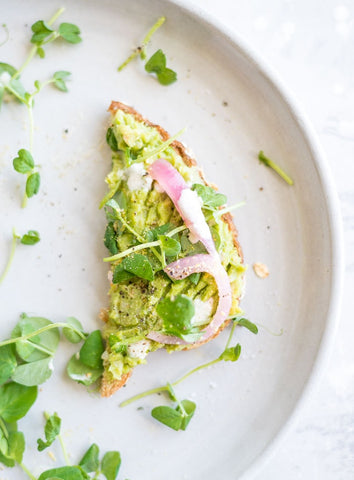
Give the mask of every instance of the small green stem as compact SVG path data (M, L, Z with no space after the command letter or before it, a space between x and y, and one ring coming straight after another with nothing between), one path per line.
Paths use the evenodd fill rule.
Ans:
M47 23L50 26L55 22L60 15L65 11L65 7L60 7L50 19Z
M59 442L60 443L64 458L65 461L67 466L70 466L71 464L67 451L65 444L61 435L59 434L57 438L58 438Z
M150 29L144 38L142 44L135 49L134 50L130 56L118 67L118 71L120 71L124 69L130 62L140 54L145 55L145 48L146 46L149 42L152 36L156 31L165 21L165 17L160 17L157 21Z
M37 480L37 479L29 470L21 461L19 464L19 465L26 474L31 480Z
M35 55L37 51L37 46L33 46L30 51L29 55L28 56L22 65L15 73L12 78L15 79L21 75L21 74L24 70L29 64Z
M0 43L0 47L4 45L9 39L9 32L8 28L6 24L2 24L2 28L4 29L5 33L5 40Z
M41 334L49 330L62 327L64 328L68 328L72 330L80 336L83 340L87 338L86 337L81 331L77 329L73 326L69 324L61 322L57 322L59 323L54 323L41 328L35 331L20 337L13 338L0 342L0 347L6 345L18 342L19 341L24 341Z
M33 342L26 340L25 339L24 343L28 344L32 347L45 353L50 356L53 356L54 354L54 352Z
M271 168L284 180L290 185L293 185L294 183L290 176L289 176L273 161L267 157L265 155L263 151L260 151L258 155L258 159L267 166Z
M155 241L153 242L149 242L134 246L128 249L113 256L107 257L106 257L102 260L105 262L113 262L130 254L143 249L161 245L161 241Z
M185 127L178 132L160 145L151 151L144 155L140 157L138 161L140 162L144 162L154 156L157 155L162 152L173 142L181 135L183 134L186 129Z
M123 407L124 407L140 399L153 394L158 393L169 390L168 386L161 386L163 387L159 387L152 389L148 390L144 392L134 396L129 399L124 401L118 406Z
M196 367L180 378L174 382L173 381L172 386L175 386L179 384L186 379L191 375L203 369L211 366L221 361L220 358L218 358L216 359Z
M228 348L232 340L233 335L236 327L237 326L237 322L235 320L232 325L231 330L229 335L228 340L225 347L225 351Z
M245 201L244 201L242 201L229 207L226 207L220 210L217 210L215 213L219 216L221 216L232 211L241 207L247 204L246 203Z
M147 396L165 391L170 391L171 386L173 387L177 385L186 379L191 375L198 371L213 365L221 361L222 359L218 358L207 363L201 365L195 368L174 382L165 386L154 388L134 396L127 400L119 404L120 407L124 407L138 400Z
M0 277L0 284L2 283L9 271L14 258L15 253L17 244L17 240L20 238L16 233L15 229L13 229L12 237L11 249L9 257L7 263L3 272Z

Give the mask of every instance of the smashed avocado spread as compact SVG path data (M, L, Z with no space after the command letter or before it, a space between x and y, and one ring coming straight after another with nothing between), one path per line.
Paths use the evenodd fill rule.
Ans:
M162 138L158 129L137 118L134 114L118 109L115 113L107 133L107 141L112 150L112 170L106 178L109 190L102 203L105 209L108 223L105 234L104 242L110 253L111 269L110 305L105 320L104 338L106 342L106 350L103 356L106 381L113 382L120 379L138 364L146 362L146 354L164 346L169 351L183 349L184 345L163 345L146 338L151 331L166 333L166 324L158 306L162 300L180 298L189 305L192 317L188 319L189 332L198 337L198 332L205 328L211 320L218 304L218 291L213 277L205 273L192 275L180 281L172 281L163 270L166 265L180 258L206 252L202 242L194 243L178 212L170 199L152 179L148 173L148 168L157 158L164 158L176 168L188 184L206 186L197 166L186 166L177 150ZM227 223L217 214L217 210L204 205L203 212L213 237L216 248L229 277L233 298L230 316L239 313L238 300L242 294L244 266L233 241L233 235ZM180 325L167 325L177 331ZM181 328L187 328L185 321Z

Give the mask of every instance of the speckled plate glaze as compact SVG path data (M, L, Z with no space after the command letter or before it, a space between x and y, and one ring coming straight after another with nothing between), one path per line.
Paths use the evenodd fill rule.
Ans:
M104 140L108 117L106 110L112 98L126 102L173 134L187 125L182 140L192 148L208 179L219 185L231 204L245 200L247 205L234 214L248 269L246 295L241 304L249 319L282 336L274 336L262 327L257 337L239 328L235 337L244 350L238 364L221 364L195 375L178 388L179 396L197 401L197 411L186 432L173 432L150 418L151 408L168 400L153 396L124 409L118 409L119 402L131 395L176 378L190 368L220 355L228 333L197 350L170 355L162 351L150 356L148 365L137 368L127 387L107 401L66 379L65 365L75 348L63 342L56 356L54 376L42 387L37 403L20 425L29 438L25 461L35 474L56 465L46 454L35 453L35 444L42 427L42 410L56 411L63 417L63 433L74 463L93 440L103 449L120 449L123 460L120 478L162 480L237 479L258 469L279 437L322 366L333 333L340 294L340 268L341 260L339 214L326 164L308 123L294 108L273 76L231 35L200 13L169 1L76 0L69 3L61 20L77 23L83 31L83 42L77 46L49 45L45 60L35 59L22 78L28 86L60 69L73 72L68 95L47 88L38 98L35 108L35 156L42 169L41 193L30 201L26 210L20 210L21 180L10 164L18 149L27 146L26 112L20 105L8 104L1 111L0 191L1 217L0 262L5 263L13 225L22 233L29 228L41 231L42 241L35 247L19 247L12 269L0 290L0 303L2 307L1 337L7 337L22 311L47 317L56 322L75 315L89 331L99 327L98 310L107 304L107 267L100 259L106 254L102 239L106 219L97 206L105 191L104 178L110 167L110 152ZM20 65L29 49L30 25L40 18L49 18L59 5L41 0L17 0L7 4L2 20L9 26L10 39L1 49L1 60ZM161 14L169 19L154 37L148 53L161 47L167 54L168 64L178 72L178 82L166 88L147 75L138 60L118 75L116 68ZM263 149L293 177L296 185L290 187L257 160L257 151ZM250 268L255 261L267 264L270 276L261 281ZM20 479L22 474L14 470L1 475L11 479Z

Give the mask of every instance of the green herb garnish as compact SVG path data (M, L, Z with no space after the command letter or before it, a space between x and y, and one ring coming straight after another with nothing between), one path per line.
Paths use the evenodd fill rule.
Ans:
M145 70L149 73L155 73L159 82L163 85L169 85L177 80L177 74L172 70L166 67L166 56L160 48L150 58L145 65Z
M5 92L21 103L25 105L28 113L29 127L29 148L19 150L18 155L13 161L14 169L22 174L27 175L26 186L22 203L22 207L26 206L27 200L38 193L40 186L40 175L34 164L33 156L33 146L34 126L33 115L34 97L47 85L52 84L58 89L64 92L67 91L66 81L70 75L70 72L64 71L58 71L53 74L52 78L43 82L36 80L34 83L35 90L31 93L24 87L19 77L37 53L42 59L45 55L44 46L60 38L65 41L71 43L77 43L81 41L80 30L76 25L68 23L61 23L56 30L53 25L60 15L65 11L61 7L48 22L39 20L33 24L31 28L33 33L31 39L31 43L34 44L22 66L17 69L13 66L6 63L0 63L0 74L4 80L0 84L0 107L2 102Z
M187 427L195 412L196 408L196 404L191 401L186 399L181 401L177 398L172 386L173 385L168 384L168 391L172 399L177 402L177 406L175 408L168 406L159 406L152 409L151 413L152 417L167 426L177 431L180 430L186 430Z
M37 441L38 446L37 447L38 451L42 451L52 445L52 444L58 436L60 434L61 420L57 413L50 416L47 414L45 414L46 419L46 423L44 428L45 440L39 439Z
M34 230L30 230L25 234L21 238L21 236L17 234L15 229L13 229L12 234L12 239L10 253L7 262L3 271L0 277L0 284L2 283L9 271L14 258L16 249L18 242L19 242L25 245L34 245L40 241L40 236L38 232Z
M199 366L194 368L174 382L143 392L121 403L120 407L126 406L140 399L150 395L163 392L167 392L172 400L176 401L178 406L173 408L166 406L155 407L152 411L152 416L162 423L176 430L185 429L194 413L196 405L188 400L183 400L181 403L177 398L173 388L185 380L194 373L223 361L231 362L235 362L239 359L241 352L241 347L238 343L234 346L230 347L236 326L241 325L247 328L253 333L257 333L258 329L254 324L245 318L240 316L229 317L234 321L226 344L224 350L217 358ZM162 304L170 316L171 313L170 304Z
M213 211L215 211L221 206L226 204L227 200L226 196L217 192L213 188L200 184L193 184L192 188L198 195L202 199L203 203L203 208Z
M96 382L101 376L103 372L103 366L102 355L104 351L104 347L101 332L97 330L89 335L78 353L73 355L67 365L67 373L70 378L75 381L86 386L88 386Z
M195 314L194 303L190 298L183 294L179 294L174 298L164 298L157 304L156 309L157 313L163 321L163 330L165 334L176 336L189 342L192 335L196 337L193 341L196 341L202 334L199 329L194 327L191 321Z
M258 158L262 163L271 168L284 180L290 185L294 185L294 181L273 161L267 157L265 155L263 151L259 151Z
M87 335L80 329L78 320L75 323L71 317L67 323L53 323L48 319L41 317L30 317L23 313L20 320L14 328L11 334L11 338L0 342L0 384L10 380L27 387L40 385L46 381L51 375L53 371L53 367L52 362L60 340L60 335L59 328L62 327L66 332L66 337L71 341L77 342L77 338L86 339Z

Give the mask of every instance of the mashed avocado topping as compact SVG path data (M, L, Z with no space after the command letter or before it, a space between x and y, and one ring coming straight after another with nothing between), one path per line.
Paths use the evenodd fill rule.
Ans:
M148 174L147 169L157 158L164 158L172 164L190 185L197 184L205 185L197 167L186 165L177 151L170 145L165 145L157 129L137 120L132 114L117 110L107 134L107 140L113 151L112 170L106 178L109 189L104 201L108 223L105 236L105 244L113 255L123 255L111 263L112 281L110 291L110 303L104 335L106 350L103 357L106 374L110 380L118 380L138 364L145 363L147 353L163 347L170 351L182 349L181 345L163 345L145 338L151 331L163 331L163 323L156 310L158 303L165 298L174 298L181 293L194 302L196 313L194 320L196 326L209 324L218 303L218 293L214 279L207 273L173 282L163 271L165 265L180 258L198 253L207 253L201 242L194 243L173 203ZM219 215L203 210L223 265L229 275L233 296L233 301L230 316L239 313L238 300L242 293L244 266L233 242L233 238L228 226ZM125 250L139 248L139 252L124 256ZM163 238L163 247L156 245ZM177 233L172 233L177 227Z

